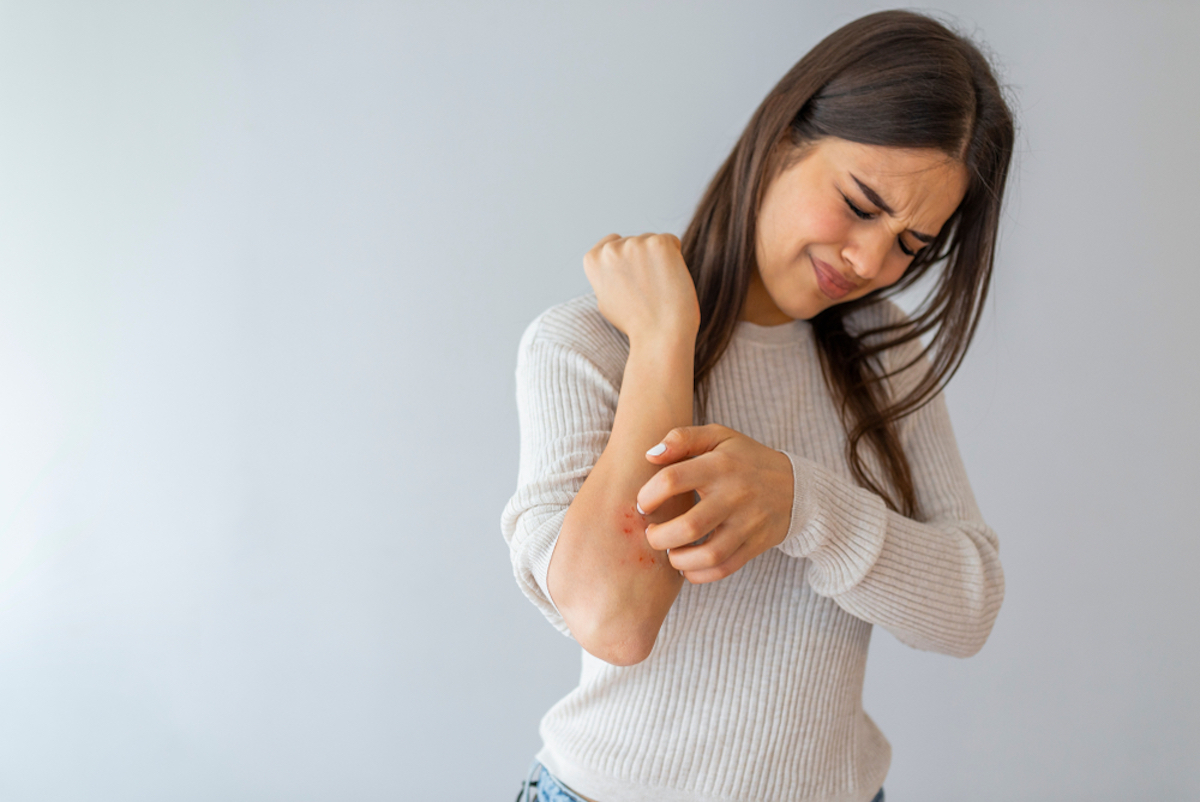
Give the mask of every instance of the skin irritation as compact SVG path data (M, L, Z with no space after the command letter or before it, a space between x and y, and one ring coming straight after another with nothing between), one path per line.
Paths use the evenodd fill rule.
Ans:
M619 513L622 531L630 541L634 551L629 557L620 559L623 565L630 565L635 562L647 569L651 569L668 564L665 552L659 552L651 548L645 536L647 522L645 517L636 511L636 507L622 508Z

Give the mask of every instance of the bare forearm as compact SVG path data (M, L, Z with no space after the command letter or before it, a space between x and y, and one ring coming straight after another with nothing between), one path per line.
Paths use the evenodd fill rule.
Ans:
M675 337L651 342L632 342L610 438L604 451L569 508L549 568L548 584L552 597L574 635L584 648L602 659L615 664L634 664L647 656L660 627L684 580L668 563L665 552L654 551L645 540L645 523L666 521L690 507L691 497L676 497L649 516L640 516L635 505L636 493L659 468L647 461L644 453L674 427L692 424L694 338Z

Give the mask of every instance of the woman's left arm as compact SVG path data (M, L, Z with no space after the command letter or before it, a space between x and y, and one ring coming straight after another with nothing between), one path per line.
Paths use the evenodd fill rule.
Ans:
M808 459L789 454L795 482L790 526L779 548L788 555L809 560L806 578L815 592L830 597L854 616L884 627L909 646L964 657L978 653L990 633L1005 593L996 535L983 520L975 502L956 443L943 397L940 393L905 422L904 446L912 471L921 519L913 520L887 508L881 498Z
M771 547L808 562L804 579L816 593L831 598L853 616L884 627L909 646L964 657L978 653L989 635L1004 597L1004 583L996 536L980 514L960 456L943 395L939 392L924 406L897 422L897 432L910 466L917 505L915 520L889 509L880 496L859 486L847 475L796 454L778 451L735 431L716 425L673 430L665 439L666 453L646 458L663 467L639 492L638 501L648 511L666 498L695 488L701 499L689 512L646 530L652 547L670 550L669 561L691 582L713 581L729 575ZM883 352L889 392L899 398L912 390L930 368L918 339ZM852 325L858 332L906 321L903 311L889 301L863 309ZM691 545L700 535L712 532L701 544Z
M695 489L702 500L686 514L647 529L647 538L655 548L670 549L669 560L689 581L700 583L722 579L771 547L809 561L805 578L815 592L831 598L852 615L884 627L909 646L964 657L977 653L988 637L1002 601L1004 586L996 536L980 516L957 447L942 394L901 422L903 444L910 463L919 509L919 521L889 510L882 498L810 459L774 450L733 430L713 425L672 430L665 440L666 450L647 459L665 466L639 491L638 502L649 511L669 496ZM705 533L712 533L698 545L692 543Z

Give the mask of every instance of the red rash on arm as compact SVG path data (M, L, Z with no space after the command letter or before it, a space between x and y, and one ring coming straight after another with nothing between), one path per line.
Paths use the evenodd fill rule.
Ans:
M626 534L633 543L640 547L636 556L637 563L648 568L653 568L660 565L664 566L668 564L665 552L658 552L651 547L646 540L645 535L647 523L646 517L637 512L635 508L622 508L619 513L622 531ZM622 564L631 564L635 555L631 554L629 559L621 559Z
M636 511L635 501L638 491L659 469L647 461L645 451L674 427L692 425L695 332L668 331L656 331L631 339L609 440L567 510L547 573L547 590L573 636L587 652L612 665L634 665L649 656L660 628L685 579L671 568L665 552L654 551L646 539L645 526L673 519L691 507L692 494L667 501L644 520Z

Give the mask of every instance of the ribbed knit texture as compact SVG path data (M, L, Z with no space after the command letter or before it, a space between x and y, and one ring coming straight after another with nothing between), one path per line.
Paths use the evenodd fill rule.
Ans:
M854 484L845 456L845 431L822 374L810 323L799 321L774 328L739 322L733 341L711 375L708 421L723 424L786 454L792 460L795 487L791 527L785 541L722 581L698 585L684 584L646 661L630 667L611 666L584 652L580 685L547 712L540 727L545 746L537 757L569 787L599 802L679 801L796 802L868 802L887 773L891 748L862 708L862 685L872 624L882 625L908 645L963 656L975 653L985 641L1002 602L1003 584L995 534L983 522L969 486L941 395L902 422L900 432L916 486L920 521L891 512L880 497ZM516 373L521 445L518 488L501 517L518 585L556 627L569 634L547 591L548 566L565 512L605 446L613 422L629 343L600 315L593 295L551 308L532 323L521 340ZM898 308L887 302L859 313L849 323L856 330L903 318ZM906 392L925 365L919 364L893 380L892 393ZM920 345L885 354L885 365L905 365Z

